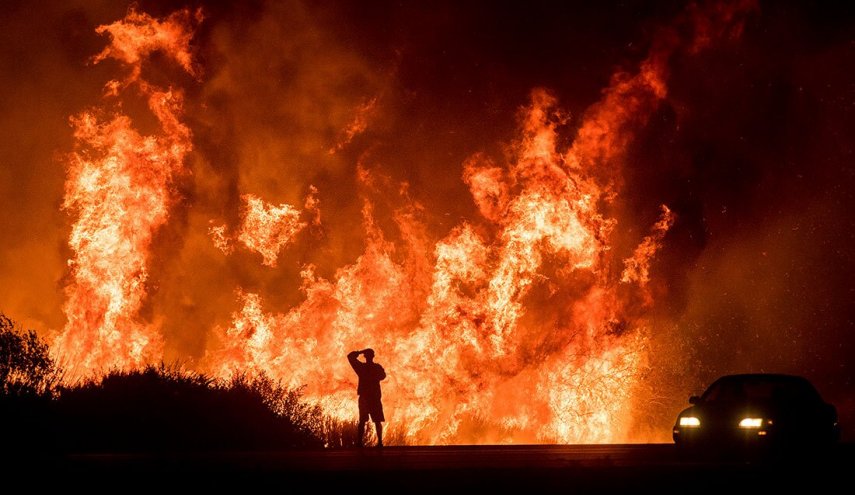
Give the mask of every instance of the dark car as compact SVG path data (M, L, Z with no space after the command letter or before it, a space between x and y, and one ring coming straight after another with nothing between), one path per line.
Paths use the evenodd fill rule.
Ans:
M834 406L825 402L811 383L803 377L779 374L739 374L720 377L699 397L694 396L689 399L691 406L680 413L673 428L673 439L678 446L689 447L777 447L813 445L817 446L833 444L839 437L839 430L837 412Z

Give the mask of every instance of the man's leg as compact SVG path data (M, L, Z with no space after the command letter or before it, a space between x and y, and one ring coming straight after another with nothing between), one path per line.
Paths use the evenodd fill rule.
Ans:
M375 425L377 437L378 441L376 446L381 447L383 446L382 436L383 432L383 427L382 423L378 421L379 422L375 422Z
M358 431L357 446L362 448L364 440L365 426L367 421L360 420L358 424Z

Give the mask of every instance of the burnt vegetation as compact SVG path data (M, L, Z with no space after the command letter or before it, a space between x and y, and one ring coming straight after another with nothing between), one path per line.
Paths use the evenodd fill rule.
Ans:
M202 374L163 364L133 371L112 371L102 377L69 386L62 384L62 371L51 358L48 345L31 330L23 330L12 320L0 313L0 434L3 438L0 449L8 453L23 450L45 452L129 452L299 449L349 447L356 444L356 421L341 421L324 414L320 406L308 402L302 396L302 388L287 388L263 375L237 375L226 381L216 380Z

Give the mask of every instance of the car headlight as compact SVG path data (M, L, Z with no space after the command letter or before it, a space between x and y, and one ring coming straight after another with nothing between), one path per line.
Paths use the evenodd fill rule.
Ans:
M747 417L742 419L739 423L739 427L742 428L752 429L761 428L763 425L763 419L761 418Z
M700 422L699 418L691 416L685 416L679 418L679 425L683 427L700 427Z

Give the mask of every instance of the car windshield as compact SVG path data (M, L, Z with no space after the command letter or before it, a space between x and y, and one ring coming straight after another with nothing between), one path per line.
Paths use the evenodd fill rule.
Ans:
M727 377L720 379L711 385L703 394L702 401L707 402L741 402L768 401L791 402L814 401L820 400L818 394L811 384L805 380L794 377L767 377L747 376L745 377Z

